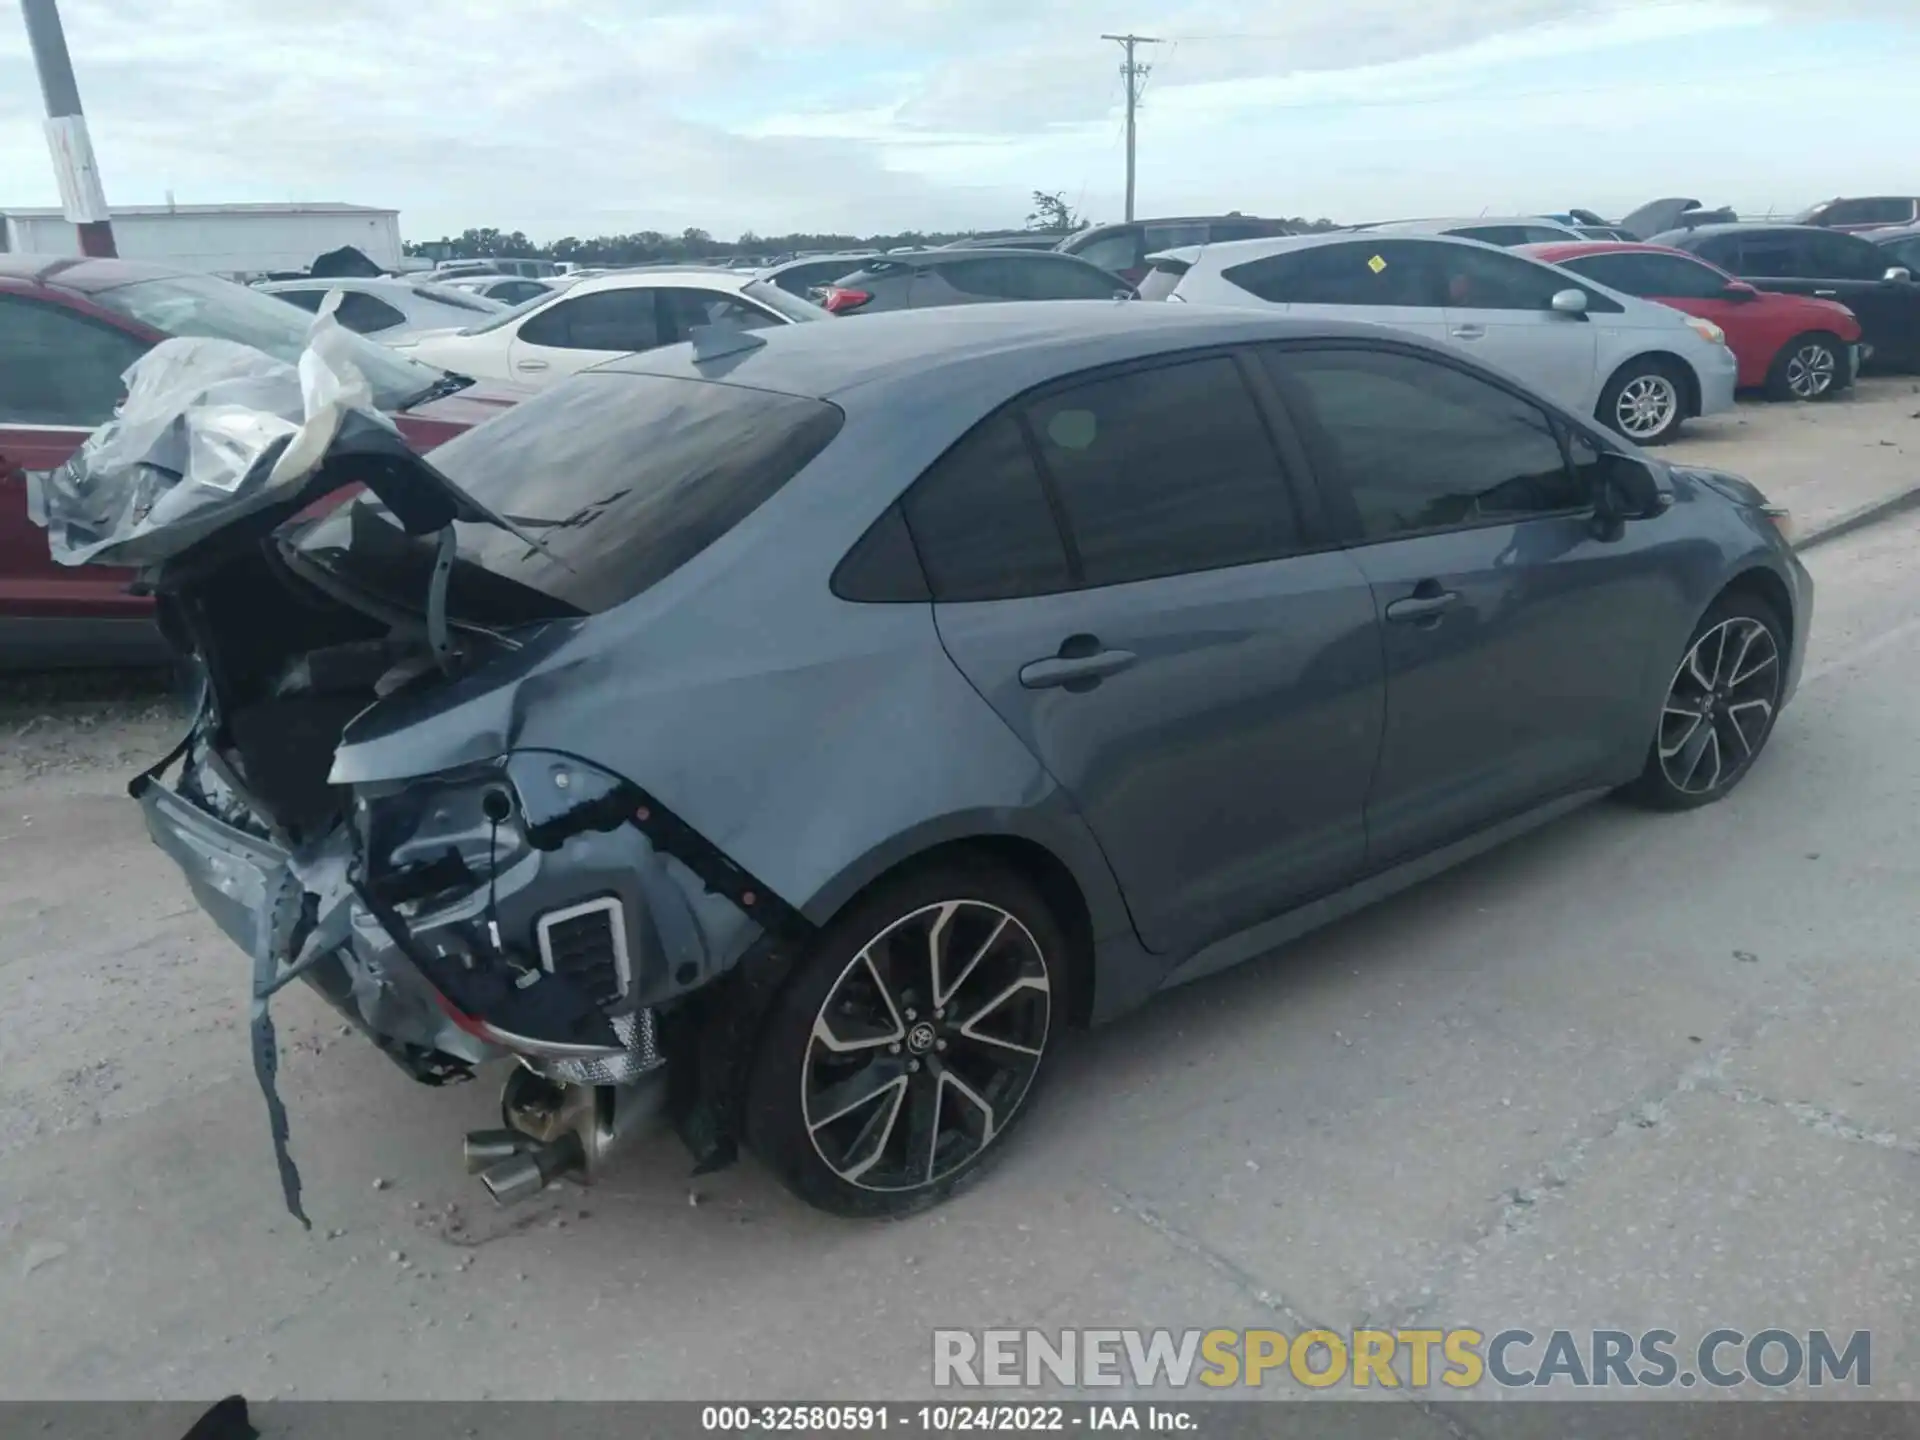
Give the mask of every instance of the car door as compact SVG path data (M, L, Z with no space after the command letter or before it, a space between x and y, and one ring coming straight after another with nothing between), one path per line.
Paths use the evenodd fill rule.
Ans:
M1134 291L1122 278L1072 257L1051 255L1042 253L1012 261L1011 281L1021 298L1039 300L1091 300L1110 301L1132 295Z
M567 297L522 321L509 344L509 364L513 379L529 383L547 383L619 356L657 347L662 341L654 288L627 286Z
M1520 257L1475 246L1441 241L1431 245L1447 298L1445 314L1447 342L1479 362L1494 365L1581 414L1592 411L1602 378L1595 374L1597 341L1593 320L1585 314L1565 315L1552 308L1554 294L1576 286L1564 274Z
M1152 950L1181 957L1352 878L1365 858L1361 812L1382 729L1382 659L1371 591L1354 561L1338 548L1315 548L1254 390L1264 383L1249 361L1215 352L1083 374L1018 401L980 424L917 482L902 507L932 586L938 630L955 663L1077 803L1120 881L1142 941Z
M1333 243L1286 250L1224 269L1221 278L1260 299L1284 307L1288 314L1308 318L1361 321L1396 328L1440 343L1445 337L1444 293L1432 261L1431 247L1419 241L1375 239Z
M52 469L65 462L95 427L111 418L124 389L120 376L148 348L141 339L64 307L21 296L0 294L0 617L132 618L146 613L147 602L125 593L132 572L95 566L65 567L52 561L45 532L28 518L25 483L16 471Z
M1727 287L1732 277L1699 260L1686 256L1642 251L1610 251L1575 257L1559 265L1620 293L1654 301L1721 325L1739 364L1738 385L1758 386L1764 383L1774 356L1793 331L1782 327L1782 318L1774 306L1791 307L1793 302L1777 301L1772 304L1747 292L1744 300L1730 298Z
M1840 301L1854 311L1862 326L1864 342L1872 347L1876 359L1903 365L1920 358L1920 287L1908 280L1886 278L1892 266L1881 248L1854 235L1812 231L1802 234L1800 248L1806 273L1815 280L1810 289L1802 288L1802 292Z
M1557 419L1523 392L1425 355L1359 343L1271 346L1265 358L1301 430L1318 485L1372 588L1382 623L1387 671L1387 722L1366 809L1370 865L1384 866L1421 854L1557 796L1630 778L1643 759L1656 716L1643 713L1652 668L1690 621L1668 547L1683 541L1657 520L1634 522L1613 539L1591 519L1593 473L1613 447Z

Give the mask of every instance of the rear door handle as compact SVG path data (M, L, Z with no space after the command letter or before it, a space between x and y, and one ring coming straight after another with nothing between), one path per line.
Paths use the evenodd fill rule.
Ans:
M1018 679L1026 689L1039 689L1061 687L1080 689L1091 688L1105 678L1131 667L1138 658L1135 652L1117 649L1103 649L1090 654L1051 657L1031 662L1021 668Z
M543 371L549 368L549 362L538 359L524 359L515 362L515 369L527 371Z
M1460 600L1459 592L1442 591L1432 594L1418 594L1389 603L1385 610L1386 619L1398 623L1408 623L1436 619Z
M1833 298L1837 297L1839 292L1833 289L1817 289L1813 292L1816 297L1825 298Z
M1476 324L1467 324L1450 327L1449 333L1453 338L1469 340L1484 338L1486 331L1483 326Z

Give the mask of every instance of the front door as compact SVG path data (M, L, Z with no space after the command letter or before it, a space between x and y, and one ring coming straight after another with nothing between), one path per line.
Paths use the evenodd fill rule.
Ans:
M571 296L525 319L510 344L509 367L512 380L533 385L547 384L611 359L663 344L654 288L627 287Z
M147 348L142 341L115 328L62 307L26 297L0 294L0 615L20 619L137 619L149 613L149 603L125 592L132 572L96 566L66 567L52 561L45 532L29 519L23 470L51 470L64 462L97 426L111 418L124 389L120 376Z
M1501 369L1580 414L1591 413L1597 398L1595 327L1585 315L1564 315L1551 308L1554 294L1578 286L1557 272L1516 256L1468 245L1437 244L1433 247L1447 295L1446 341L1476 361Z
M904 509L935 594L938 630L955 663L1077 803L1119 880L1142 940L1152 950L1183 956L1354 877L1365 860L1362 810L1382 725L1382 661L1371 590L1353 560L1336 548L1307 554L1306 533L1243 361L1218 353L1167 364L1096 373L1016 404L979 427L914 486Z
M1590 489L1600 446L1516 391L1421 355L1375 348L1321 347L1271 349L1268 359L1301 427L1322 491L1343 515L1353 558L1369 580L1380 617L1387 670L1387 721L1367 810L1371 862L1376 868L1414 856L1561 794L1628 779L1645 753L1656 717L1642 713L1658 638L1684 628L1684 607L1659 519L1633 523L1619 539L1605 540L1592 522Z

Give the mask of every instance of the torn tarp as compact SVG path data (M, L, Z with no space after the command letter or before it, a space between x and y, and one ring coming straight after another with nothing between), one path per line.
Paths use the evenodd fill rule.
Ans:
M370 387L352 359L352 341L327 308L316 319L297 369L243 344L210 337L170 337L143 356L125 373L128 394L114 419L97 429L63 467L28 478L30 516L47 529L52 557L61 564L150 565L168 559L236 520L295 496L320 464L345 421L399 435L373 402Z

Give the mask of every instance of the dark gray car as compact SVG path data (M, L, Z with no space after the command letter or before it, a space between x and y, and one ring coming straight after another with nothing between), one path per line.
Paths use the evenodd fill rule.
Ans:
M843 315L1027 300L1109 300L1132 297L1133 290L1123 279L1088 262L1051 251L976 248L964 250L931 250L876 257L823 290L820 302L831 312Z
M899 1214L946 1196L1005 1146L1069 1026L1115 1017L1166 988L1240 962L1617 788L1665 810L1716 801L1747 774L1799 677L1813 588L1760 493L1735 476L1666 464L1461 356L1382 329L1182 305L1001 305L737 334L634 356L573 378L418 460L367 428L338 440L309 483L150 570L167 634L207 675L207 700L176 757L135 783L147 823L214 919L255 958L257 1060L271 1092L273 1047L264 997L296 971L412 1076L436 1084L511 1055L505 1129L469 1136L469 1160L503 1199L598 1166L649 1105L661 1103L704 1164L745 1143L807 1201L843 1214ZM355 480L370 491L320 519L278 521Z

